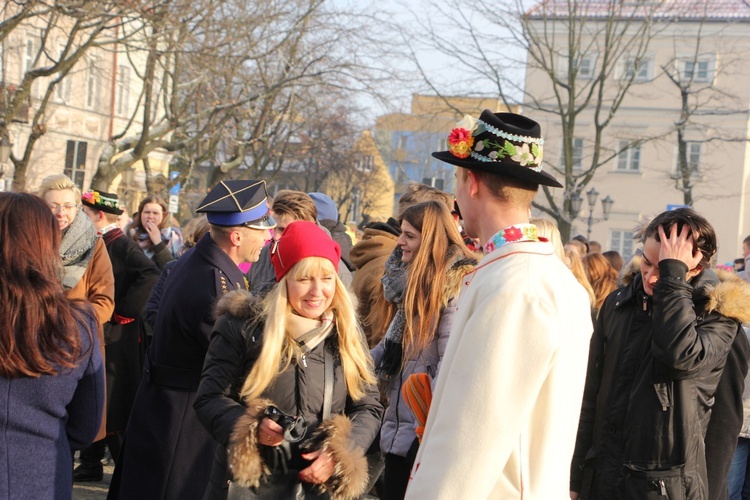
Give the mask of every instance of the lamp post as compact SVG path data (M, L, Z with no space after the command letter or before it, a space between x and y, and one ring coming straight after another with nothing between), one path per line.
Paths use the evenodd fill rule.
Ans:
M6 170L7 162L10 156L11 152L12 144L9 138L6 133L5 135L0 135L0 191L5 191L5 181L4 177Z
M586 198L589 210L587 221L587 239L590 240L592 227L595 223L608 220L614 202L609 195L602 199L602 218L594 218L594 210L598 197L600 193L593 187L586 193ZM575 219L582 208L583 199L576 191L570 198L570 209Z

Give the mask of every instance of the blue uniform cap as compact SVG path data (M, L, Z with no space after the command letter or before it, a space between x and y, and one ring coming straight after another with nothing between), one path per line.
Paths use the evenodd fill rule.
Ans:
M205 213L209 223L221 226L242 226L257 229L272 229L277 225L269 214L265 181L261 180L227 180L219 182L202 201L195 212Z

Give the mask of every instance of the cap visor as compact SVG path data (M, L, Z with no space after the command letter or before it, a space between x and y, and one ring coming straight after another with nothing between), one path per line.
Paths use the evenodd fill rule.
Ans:
M253 221L243 224L244 227L261 230L268 229L272 229L276 227L276 223L274 219L269 214L260 219L255 221Z

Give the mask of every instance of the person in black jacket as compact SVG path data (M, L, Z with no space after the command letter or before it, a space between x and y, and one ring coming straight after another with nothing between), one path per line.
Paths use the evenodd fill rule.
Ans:
M217 452L211 484L204 498L226 498L227 480L231 479L230 491L235 488L241 491L242 498L265 498L269 490L291 492L295 488L307 498L357 498L364 493L368 480L365 452L377 434L383 409L379 402L371 360L348 292L337 275L340 258L340 247L312 222L298 221L289 224L273 248L271 257L278 283L262 302L243 292L234 292L224 297L218 306L219 318L214 328L194 406L199 419L208 431L222 446Z
M722 283L708 265L716 250L716 236L709 222L690 208L661 213L642 232L643 252L639 274L635 275L631 283L613 292L604 303L591 340L587 378L575 451L571 468L571 499L589 499L704 498L708 496L705 438L715 394L731 348L747 314L748 288L735 280Z
M145 368L128 423L120 457L111 482L108 498L143 499L200 499L208 483L216 443L198 421L192 408L215 317L213 313L216 299L233 290L248 288L238 263L257 260L261 249L269 237L269 231L276 223L268 216L265 181L229 180L222 181L210 191L196 211L206 212L211 229L195 246L179 259L166 280L155 324L152 342L145 356Z
M103 477L102 459L105 451L105 444L109 446L111 455L116 462L122 439L142 373L140 327L144 307L151 291L159 276L159 272L156 266L133 240L127 237L117 224L117 218L122 213L117 194L91 190L82 195L83 212L91 219L98 234L103 238L112 266L115 284L115 310L111 319L104 325L106 382L107 392L107 437L92 444L80 452L81 465L74 470L74 481L100 481Z

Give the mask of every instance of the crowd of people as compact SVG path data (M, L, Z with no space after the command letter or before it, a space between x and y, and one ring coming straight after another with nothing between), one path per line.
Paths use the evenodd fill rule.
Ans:
M626 258L580 236L564 243L553 221L529 216L540 186L563 187L542 166L544 142L539 124L519 114L487 112L461 120L435 158L456 166L455 197L426 185L412 183L400 199L396 217L367 224L357 241L351 241L333 200L325 194L283 190L270 200L263 180L223 180L211 189L196 210L198 215L181 229L159 196L145 196L129 221L116 194L92 189L82 194L70 179L59 174L44 178L36 194L0 193L0 307L6 319L0 337L0 383L6 410L0 420L0 490L10 498L72 498L72 482L101 481L107 452L115 463L108 499L356 499L368 494L381 499L732 499L750 498L750 345L744 325L750 325L750 236L735 270L718 269L714 262L718 241L710 222L690 208L662 212L637 228L641 249Z

